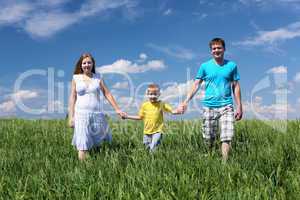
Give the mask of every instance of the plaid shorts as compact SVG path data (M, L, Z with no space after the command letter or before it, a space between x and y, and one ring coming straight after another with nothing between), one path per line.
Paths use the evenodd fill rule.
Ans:
M216 138L216 134L218 130L219 124L220 126L220 139L222 142L225 141L231 141L234 134L234 125L233 127L234 119L234 112L233 107L232 105L228 105L223 107L217 108L212 108L204 107L203 110L203 138L206 139L214 140Z

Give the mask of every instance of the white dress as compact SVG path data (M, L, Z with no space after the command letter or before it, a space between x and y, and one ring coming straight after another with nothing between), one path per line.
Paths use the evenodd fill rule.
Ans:
M104 103L100 98L101 91L99 85L101 78L99 74L93 74L92 81L88 84L84 82L82 74L77 74L73 76L73 80L75 81L76 87L77 98L76 98L74 118L74 133L72 141L72 145L76 146L77 150L88 150L95 146L99 146L103 140L108 140L110 143L112 139L111 132L104 114L101 110L102 104Z

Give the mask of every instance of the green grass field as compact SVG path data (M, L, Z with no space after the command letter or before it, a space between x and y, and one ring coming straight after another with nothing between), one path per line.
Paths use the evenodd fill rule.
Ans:
M113 143L103 145L99 152L92 152L85 162L78 161L76 150L71 146L72 130L67 128L65 120L9 120L1 119L0 127L0 199L9 199L300 199L300 121L289 121L287 133L279 132L262 122L253 120L244 120L236 124L236 133L230 158L226 164L222 163L218 147L211 155L206 155L201 134L201 124L196 121L188 121L168 122L167 131L162 144L154 154L149 154L142 146L142 123L130 121L110 122L113 133Z

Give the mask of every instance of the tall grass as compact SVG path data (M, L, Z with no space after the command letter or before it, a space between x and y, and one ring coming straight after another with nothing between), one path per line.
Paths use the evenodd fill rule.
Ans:
M201 123L196 121L167 122L167 132L164 136L161 146L153 154L147 153L142 144L142 122L110 122L113 133L113 144L103 144L99 151L93 151L85 162L78 161L76 150L71 146L72 130L67 128L65 120L38 120L34 121L15 119L6 120L2 119L0 125L0 199L161 199L300 199L300 121L289 121L287 131L283 133L267 125L263 122L254 120L245 120L236 124L236 131L235 138L232 144L233 149L227 164L222 163L218 146L211 154L207 155L201 134Z

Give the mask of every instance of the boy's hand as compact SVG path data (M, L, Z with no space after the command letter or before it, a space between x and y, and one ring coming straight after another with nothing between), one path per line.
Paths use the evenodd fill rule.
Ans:
M125 119L128 119L128 114L124 112L122 116L120 117L124 120Z
M118 110L116 111L120 118L125 119L127 118L128 114L120 110Z

